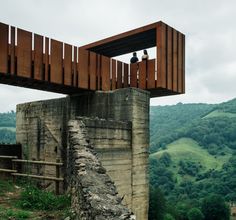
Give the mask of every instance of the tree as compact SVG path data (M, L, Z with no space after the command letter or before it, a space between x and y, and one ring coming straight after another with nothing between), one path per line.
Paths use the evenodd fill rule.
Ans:
M169 153L165 152L161 155L161 156L159 160L159 161L167 167L169 167L171 163L171 155Z
M149 210L149 220L163 220L164 218L166 206L166 201L162 192L159 188L155 188L151 187L150 190Z
M189 204L181 202L179 203L178 203L176 207L177 211L178 219L181 220L186 220L187 218L187 210L189 210L190 206L189 208Z
M167 213L164 217L164 220L175 220L173 216L171 214Z
M229 220L230 218L230 212L229 207L221 196L212 194L204 199L202 203L202 211L205 217L205 220Z
M192 208L192 210L191 208L187 214L188 220L203 220L204 218L203 214L202 213L198 208Z

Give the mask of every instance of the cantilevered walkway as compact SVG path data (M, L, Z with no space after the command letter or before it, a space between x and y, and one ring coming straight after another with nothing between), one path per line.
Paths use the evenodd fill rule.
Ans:
M185 36L180 32L160 21L143 27L139 28L80 47L74 46L8 25L0 23L0 83L66 94L75 94L87 91L94 91L101 90L105 91L114 90L120 88L133 87L151 91L151 97L156 97L168 95L181 94L185 92ZM128 64L117 60L112 57L152 47L156 47L156 58L146 61L139 62L135 64Z

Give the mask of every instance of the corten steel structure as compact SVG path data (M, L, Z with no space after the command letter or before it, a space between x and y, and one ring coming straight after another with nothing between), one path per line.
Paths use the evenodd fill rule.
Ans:
M151 91L151 97L155 97L168 95L181 94L185 92L185 36L176 30L162 22L158 22L130 31L102 40L81 47L73 46L68 44L1 23L0 24L0 83L49 91L67 94L74 94L83 92L88 90L93 91L101 90L106 91L129 87L139 88ZM141 62L134 64L129 64L113 59L112 57L151 47L156 47L156 59Z

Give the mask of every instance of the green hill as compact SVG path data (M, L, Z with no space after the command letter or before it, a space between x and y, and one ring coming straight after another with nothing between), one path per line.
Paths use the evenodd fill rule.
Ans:
M202 104L179 104L172 106L152 106L150 110L150 135L150 185L155 188L160 188L169 202L174 202L178 203L179 201L191 204L202 199L211 193L221 194L227 201L236 201L236 186L235 182L236 178L236 99L219 104L214 105Z
M236 113L236 107L235 109L236 105L236 98L229 101L225 102L224 102L218 105L216 105L215 109L218 110L222 111L223 112Z
M4 113L0 113L0 143L15 143L15 139L16 121L16 115L14 111L10 111L12 112Z
M217 117L226 117L231 118L236 117L236 113L225 112L221 110L216 110L209 113L209 114L203 117L204 119L208 118Z
M15 127L16 125L16 113L13 111L5 113L0 113L0 127Z
M216 105L200 104L178 104L174 106L161 106L151 107L150 112L150 152L153 153L174 141L182 137L188 137L193 139L206 148L210 149L210 148L221 151L219 148L225 147L236 148L236 99L231 100L231 101Z
M201 104L184 104L180 103L172 106L151 106L150 111L150 151L153 152L177 139L178 138L178 134L182 131L184 127L195 121L197 121L212 111L215 107L215 105Z
M0 127L0 130L8 130L14 132L16 131L16 128L14 127Z
M175 179L176 177L179 184L183 179L194 180L197 178L187 172L185 173L180 173L180 164L181 162L185 163L189 165L194 165L198 168L198 173L200 174L213 169L217 170L221 170L223 165L228 161L233 151L229 149L228 150L225 155L215 156L211 155L208 151L200 146L197 142L192 139L188 138L182 138L175 141L168 145L167 145L166 149L157 152L150 155L150 158L159 160L166 153L170 155L172 162L168 169L173 172Z
M223 164L228 161L229 157L230 157L231 153L227 153L226 155L222 156L214 156L208 153L208 151L200 146L197 142L192 139L188 138L181 138L169 144L165 150L161 150L157 152L150 155L151 157L160 158L163 153L169 153L172 159L173 163L173 167L177 166L181 160L184 161L188 161L202 164L202 168L201 169L202 171L212 169L217 169L217 170L221 169Z

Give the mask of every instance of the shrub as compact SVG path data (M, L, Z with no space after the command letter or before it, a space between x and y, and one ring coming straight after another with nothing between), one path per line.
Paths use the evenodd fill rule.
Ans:
M32 186L28 186L21 194L20 199L17 205L22 208L24 209L41 210L46 210L44 211L51 210L57 210L64 209L70 206L70 197L68 196L63 195L57 196L52 193L53 192L48 192L40 190L37 188Z
M162 220L164 217L166 206L166 201L164 196L162 192L159 188L155 188L151 187L150 190L149 213L149 219L152 220Z
M0 195L2 195L6 192L9 191L7 192L12 191L14 190L14 188L13 183L10 181L6 181L0 180Z
M192 210L191 208L187 214L188 219L191 220L203 220L204 218L204 217L201 211L197 208L192 208Z
M15 219L19 220L28 219L31 217L31 213L26 211L19 210L19 211L11 209L7 209L2 207L0 207L0 219Z
M173 216L171 214L167 213L164 217L164 220L175 220Z
M205 219L224 220L229 220L230 218L230 211L228 206L225 202L222 196L216 195L214 195L214 194L207 197L203 200L202 207L202 211L205 217Z

